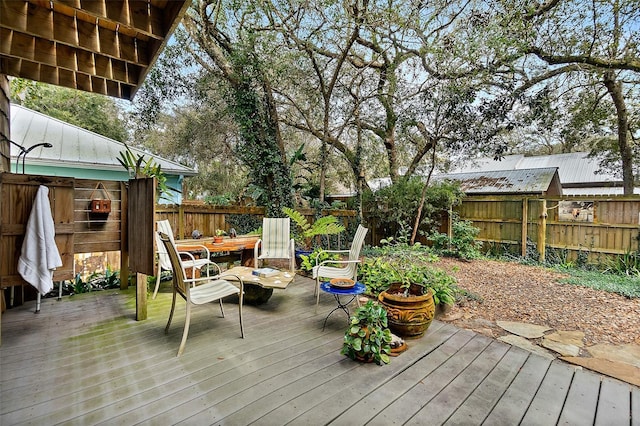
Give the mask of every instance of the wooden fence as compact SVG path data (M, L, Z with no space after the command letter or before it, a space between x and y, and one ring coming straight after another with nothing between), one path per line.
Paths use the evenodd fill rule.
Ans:
M523 255L525 254L527 245L535 245L543 260L548 248L566 251L568 260L575 259L580 252L586 254L591 262L599 263L607 256L624 254L631 251L639 250L640 212L640 197L621 196L617 197L606 196L550 197L545 198L515 196L503 197L468 197L456 210L462 219L471 221L481 230L478 239L487 244L502 244Z
M156 205L156 220L168 219L177 239L190 238L193 231L198 230L203 236L213 236L218 228L227 231L235 225L227 222L228 215L245 215L252 216L256 225L252 230L260 226L265 213L265 207L235 206L211 206L201 203L187 202L180 205L165 206L161 205ZM352 210L326 210L322 213L336 216L347 229L355 220L356 212ZM296 209L305 216L310 223L314 222L315 211L311 209ZM249 228L245 230L238 232L249 232Z

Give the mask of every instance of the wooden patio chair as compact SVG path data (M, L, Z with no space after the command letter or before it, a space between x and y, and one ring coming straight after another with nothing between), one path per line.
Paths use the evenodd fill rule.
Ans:
M177 355L178 357L183 353L189 331L191 311L191 305L200 305L218 301L220 306L222 317L224 317L222 298L232 295L238 295L239 317L241 335L244 339L244 331L242 319L242 309L244 293L244 285L241 277L233 275L235 281L239 282L239 287L223 279L226 275L218 275L211 277L187 278L183 262L174 244L168 234L159 232L159 236L169 256L173 272L173 297L171 309L165 331L167 335L172 320L178 293L186 302L186 311L184 331Z
M162 220L156 222L157 227L156 240L158 259L156 282L153 294L152 299L156 298L160 283L162 270L172 271L172 268L168 253L159 237L159 232L165 233L170 238L171 242L175 245L172 229L169 220ZM210 253L206 246L190 243L189 246L197 246L201 247L206 256L198 259L190 255L188 259L183 260L183 264L186 269L191 269L191 277L196 277L196 271L208 265L217 265L210 260ZM207 268L207 276L209 275Z
M254 268L258 268L259 262L265 259L285 259L289 260L289 269L293 274L295 271L295 243L293 238L290 238L290 218L263 218L262 234L262 238L257 241L254 248Z
M358 264L361 263L360 257L360 253L368 228L359 225L353 239L350 250L321 250L316 257L316 265L312 271L312 275L316 280L316 286L315 290L316 300L316 310L318 306L320 290L320 284L323 279L346 278L357 281L357 274ZM321 253L344 254L348 254L347 260L328 260L318 263L318 259ZM337 266L329 266L331 265L339 265Z

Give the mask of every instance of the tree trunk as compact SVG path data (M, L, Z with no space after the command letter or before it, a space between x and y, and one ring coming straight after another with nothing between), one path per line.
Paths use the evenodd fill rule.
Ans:
M626 106L622 91L622 83L615 80L615 75L613 71L606 71L604 75L604 84L608 91L615 106L617 114L618 136L618 147L621 159L622 165L624 195L632 195L634 190L633 159L631 147L628 140L628 118Z

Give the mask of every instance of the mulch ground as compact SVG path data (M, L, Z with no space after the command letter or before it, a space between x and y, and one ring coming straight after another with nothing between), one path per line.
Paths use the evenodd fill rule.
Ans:
M621 344L628 343L640 344L640 299L628 299L620 295L558 282L566 275L540 267L523 265L517 263L488 260L461 261L456 259L441 258L435 266L445 269L457 278L459 286L477 297L466 298L448 314L441 318L458 326L496 337L507 334L494 323L498 321L515 321L548 326L557 330L580 331L585 333L585 346L601 343Z

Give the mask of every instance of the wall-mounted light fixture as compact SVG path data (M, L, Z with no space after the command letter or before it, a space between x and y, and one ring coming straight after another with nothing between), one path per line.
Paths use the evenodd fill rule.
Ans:
M30 152L34 149L41 146L45 148L51 148L53 145L50 143L45 142L41 142L33 145L26 149L25 150L22 146L22 151L18 156L17 162L20 158L20 155L22 155L22 174L24 174L25 170L25 159L27 155ZM17 172L17 166L16 168L16 174Z
M26 149L21 145L3 136L3 139L7 141L15 146L20 149L20 153L17 155L16 162L15 173L18 173L20 162L20 158L22 155L22 174L24 174L25 166L25 161L26 155L34 149L41 146L45 148L50 148L53 146L51 143L43 142L35 144Z

